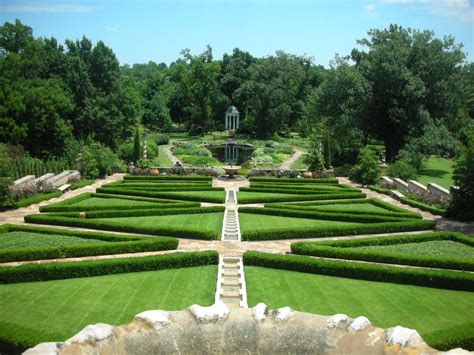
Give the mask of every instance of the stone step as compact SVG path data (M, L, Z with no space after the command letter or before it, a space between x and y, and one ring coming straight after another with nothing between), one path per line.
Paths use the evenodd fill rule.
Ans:
M238 236L225 236L224 239L226 241L238 241Z
M241 299L241 296L239 290L235 291L227 291L225 289L221 296L223 298L238 298L240 302Z
M237 269L233 270L224 270L222 276L223 274L224 278L231 276L233 276L238 277L239 275L239 274Z
M221 296L221 300L225 303L227 304L230 303L240 304L241 299L240 295L236 297L237 296L231 296L231 297L222 295L224 296Z
M229 279L227 276L222 283L223 287L240 287L240 282L238 278Z

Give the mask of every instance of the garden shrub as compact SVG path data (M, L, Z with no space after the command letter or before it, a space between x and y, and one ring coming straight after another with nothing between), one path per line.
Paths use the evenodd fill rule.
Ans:
M81 175L86 178L98 178L118 172L126 171L126 166L111 149L97 142L92 142L83 147L81 158Z
M405 181L410 180L414 180L417 176L417 172L415 168L410 163L403 160L399 160L394 163L388 166L388 174L390 177L399 178Z
M371 238L325 242L304 242L292 243L291 247L292 253L296 254L350 260L357 260L393 264L419 266L434 268L441 268L474 271L474 262L469 260L465 260L458 258L435 256L422 256L404 255L394 251L387 251L364 249L359 248L365 246L375 246L396 245L408 243L418 243L430 241L447 240L459 242L474 247L474 241L468 237L459 233L449 232L432 233Z
M93 232L84 232L24 226L8 226L2 233L15 231L55 235L62 235L71 236L88 239L94 239L104 241L102 242L65 246L56 246L21 248L4 250L0 251L0 262L5 262L48 259L102 255L134 253L150 251L169 250L176 249L179 243L177 239L168 237L146 237L127 235L122 235Z
M401 222L391 222L375 223L367 225L334 227L328 228L302 228L290 230L274 229L246 231L242 233L242 240L249 241L288 239L302 239L349 235L365 234L388 233L411 231L433 229L436 225L436 221L422 220L416 220L413 219Z
M376 155L369 149L365 148L360 151L358 156L356 165L352 169L350 174L350 178L365 185L373 184L377 183L380 178L380 170L379 161Z
M178 237L192 239L214 240L219 238L218 234L213 231L204 231L196 227L174 226L169 226L163 227L157 226L153 227L137 226L113 226L103 222L101 219L93 220L95 219L74 218L48 214L36 214L34 215L28 215L24 217L25 222L30 223L77 227L84 228L122 232L134 233L152 235Z
M432 347L438 350L444 351L448 351L452 349L461 348L470 351L474 351L474 323L468 323L466 324L456 325L450 328L436 331L427 334L423 334L423 339Z
M24 282L41 281L94 276L145 271L149 271L207 265L217 265L218 261L218 253L214 251L204 251L202 252L176 253L154 256L110 259L89 261L34 264L30 264L13 267L0 267L0 284L6 284Z
M257 266L294 271L332 276L375 281L396 283L457 290L474 291L474 274L455 271L443 270L436 270L420 268L404 268L388 265L384 265L369 263L358 263L345 261L318 259L306 256L293 256L263 253L251 251L246 251L243 256L243 261L246 266Z
M156 145L165 145L169 143L169 136L165 134L158 134L155 140Z

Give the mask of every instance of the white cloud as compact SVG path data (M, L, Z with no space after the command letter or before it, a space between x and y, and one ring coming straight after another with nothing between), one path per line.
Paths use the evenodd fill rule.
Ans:
M420 9L429 11L433 14L441 16L455 17L455 18L466 21L474 22L474 9L469 0L380 0L381 3L390 4L406 4L415 5L414 9Z
M365 13L369 13L369 14L373 12L375 10L376 6L375 4L364 4L363 7Z
M58 13L73 12L80 13L89 12L95 8L92 6L76 4L66 4L44 3L24 3L8 4L2 3L0 6L0 12L41 12Z
M118 32L119 30L118 28L109 26L106 26L105 29L110 32Z

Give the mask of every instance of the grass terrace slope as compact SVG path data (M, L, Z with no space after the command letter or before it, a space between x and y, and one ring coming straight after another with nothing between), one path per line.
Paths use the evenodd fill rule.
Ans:
M431 221L423 221L420 215L391 205L376 199L364 199L365 195L358 190L349 186L340 184L334 179L290 179L252 178L250 188L241 188L238 197L239 203L254 202L271 202L265 204L265 208L239 207L239 217L243 240L289 239L296 238L311 238L344 235L397 232L404 231L429 229L434 227L435 223Z

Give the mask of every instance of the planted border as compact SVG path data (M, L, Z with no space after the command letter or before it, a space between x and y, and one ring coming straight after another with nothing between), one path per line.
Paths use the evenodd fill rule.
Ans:
M313 179L291 178L278 178L256 177L251 177L250 176L249 181L262 182L283 182L288 183L286 182L293 183L316 184L338 184L338 182L337 178L327 178Z
M248 203L246 204L254 203L277 202L307 201L320 200L327 200L350 199L357 199L366 197L365 193L339 193L308 195L281 196L274 194L274 196L246 196L241 194L243 193L238 193L238 199L239 203ZM252 193L252 191L248 191L246 192ZM259 191L254 193L260 193Z
M373 281L388 282L457 290L474 291L474 274L462 272L445 270L436 270L419 268L399 267L368 263L360 263L345 261L317 259L307 256L292 256L264 253L251 251L244 253L243 260L245 265L257 266L308 273L367 280Z
M400 202L401 202L408 205L431 213L437 215L444 215L446 212L446 210L424 203L418 201L407 197L402 197L404 198L400 198Z
M0 267L0 284L6 284L23 282L42 281L95 276L124 273L159 270L207 265L216 265L218 262L218 253L214 251L202 251L204 252L175 253L156 256L123 258L74 262L67 262L39 264L30 264L13 267Z
M160 181L164 181L168 180L171 181L175 180L190 181L212 181L212 177L204 176L191 176L187 175L167 176L142 176L126 175L125 177L124 175L124 180L136 180L143 181L141 180Z
M375 251L360 249L357 247L367 246L390 245L396 245L410 243L417 243L430 241L447 240L459 242L469 246L474 247L474 239L460 233L452 232L437 232L431 233L409 235L391 236L376 238L366 238L354 240L349 240L325 242L300 242L291 244L291 249L293 254L343 259L395 264L439 268L474 271L474 261L447 257L423 256L419 256L405 255L394 252Z
M150 235L167 236L194 239L214 240L219 239L218 233L213 231L206 231L196 228L174 227L170 226L164 227L153 227L115 226L106 224L100 219L95 219L75 218L50 214L36 214L34 215L28 215L24 217L25 222L30 223L77 227L84 228L111 231L134 233Z
M72 236L87 239L96 239L108 243L91 243L79 245L20 248L0 251L0 262L26 261L33 260L75 257L119 254L166 250L172 250L177 248L179 243L177 239L168 237L147 237L128 235L120 235L108 233L75 231L59 229L26 226L10 225L5 225L0 229L0 233L16 232L26 232L53 235Z
M376 223L368 225L353 226L347 227L313 228L315 227L307 228L282 230L280 229L255 230L242 233L242 240L249 241L269 240L290 239L303 239L350 235L388 233L412 231L433 229L436 225L436 221L409 219L411 220L400 222L396 222Z

